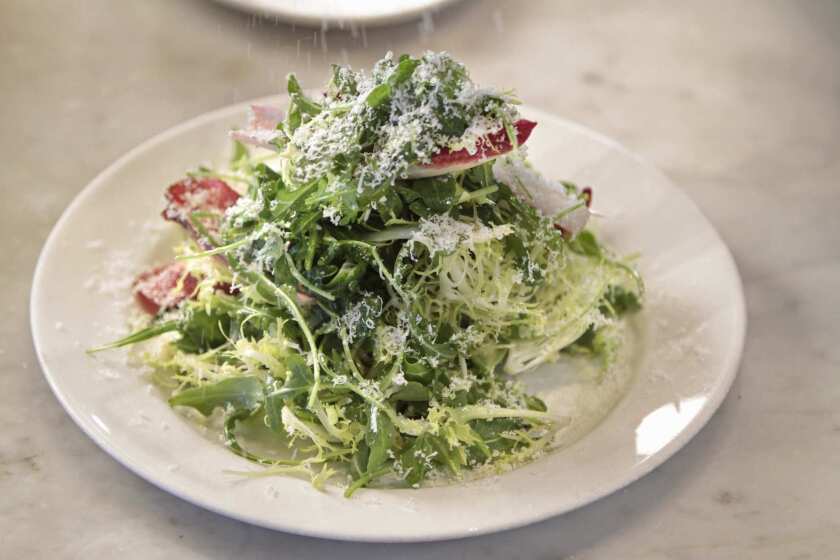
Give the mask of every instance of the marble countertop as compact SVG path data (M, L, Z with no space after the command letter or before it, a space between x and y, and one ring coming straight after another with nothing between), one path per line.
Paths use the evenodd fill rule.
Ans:
M26 558L308 558L611 559L818 559L840 557L840 291L840 6L835 2L633 2L568 0L538 2L466 1L424 20L388 28L315 32L243 15L205 0L118 2L83 0L42 3L8 0L0 3L0 154L0 286L0 424L0 547L4 556ZM365 67L387 50L413 51L448 49L466 62L478 82L515 85L522 99L610 135L659 166L698 203L731 247L744 280L750 323L741 371L723 407L695 439L661 468L624 490L577 511L525 528L469 540L405 546L349 544L299 537L256 528L201 510L142 481L97 448L71 421L51 393L37 365L28 328L28 298L32 272L42 243L63 209L95 174L142 140L205 110L280 91L286 73L294 69L305 84L321 84L333 59Z

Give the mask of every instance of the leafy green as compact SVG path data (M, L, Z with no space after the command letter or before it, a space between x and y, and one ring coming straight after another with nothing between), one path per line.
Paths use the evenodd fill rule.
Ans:
M368 430L365 435L365 439L369 448L369 452L366 472L370 473L376 471L384 465L388 459L388 452L393 448L393 441L397 433L391 421L387 415L377 409L371 410L370 421L368 425Z
M432 398L432 394L427 387L420 383L415 381L409 381L403 386L390 396L394 401L421 402L427 402Z
M365 486L387 484L414 486L442 473L457 477L469 469L491 469L525 462L551 445L556 421L542 400L526 391L510 377L571 352L592 356L608 367L619 341L618 320L642 306L642 287L638 274L587 230L571 236L518 195L521 185L507 185L496 177L492 161L435 177L411 178L408 171L443 148L468 149L472 131L490 126L508 130L519 116L512 95L474 86L464 66L442 52L418 56L385 57L368 74L335 65L324 96L309 97L293 74L288 77L289 104L275 144L280 155L268 158L236 144L227 177L238 182L245 194L225 215L214 249L180 248L182 261L201 282L195 298L153 319L149 326L107 347L120 347L173 332L147 359L157 378L173 391L171 405L191 407L206 416L223 410L225 442L234 454L268 467L267 473L307 474L318 487L335 474L350 476L346 496ZM262 433L276 454L261 455L248 437ZM576 187L569 183L563 185L572 199L580 198ZM237 288L220 293L222 283Z
M190 306L186 311L178 325L178 331L182 336L175 344L180 350L190 353L200 353L218 347L226 342L226 336L230 326L230 319L225 311L214 309L209 310L195 306Z
M245 377L234 377L222 380L217 383L186 389L169 399L170 405L192 407L208 417L217 408L229 407L237 411L244 410L252 412L259 408L263 401L263 384L260 379L252 376Z
M600 257L602 254L600 245L592 232L588 231L582 231L577 236L569 245L572 250L580 254L592 257Z
M610 285L607 290L604 296L609 308L603 310L614 316L619 317L629 313L638 312L641 308L641 303L638 294L620 285Z

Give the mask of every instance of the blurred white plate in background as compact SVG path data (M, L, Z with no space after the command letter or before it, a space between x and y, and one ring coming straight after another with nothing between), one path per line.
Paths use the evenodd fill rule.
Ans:
M126 308L131 305L130 285L136 273L164 259L179 229L160 220L164 189L198 164L210 160L222 165L230 151L227 131L246 122L247 103L199 116L140 145L105 170L72 202L51 233L37 265L31 296L32 332L41 365L56 396L73 419L101 448L146 480L186 500L216 512L257 525L312 536L365 541L422 541L470 536L525 525L584 505L631 483L665 461L696 434L722 402L736 374L742 349L746 321L741 283L731 255L712 226L689 199L654 168L598 133L525 106L522 113L539 123L528 145L531 160L548 175L595 187L595 206L609 217L594 224L601 236L620 253L641 252L639 266L647 286L646 308L634 318L638 335L628 366L632 370L626 393L600 423L575 443L516 470L489 479L418 490L363 490L346 500L337 486L318 493L307 481L284 477L245 480L228 472L256 468L183 420L118 352L88 357L83 350L126 334ZM547 366L527 378L550 403L568 388L563 366Z
M293 23L320 27L325 24L382 25L395 23L419 17L424 13L437 10L457 0L215 0L233 7L260 15L273 16Z

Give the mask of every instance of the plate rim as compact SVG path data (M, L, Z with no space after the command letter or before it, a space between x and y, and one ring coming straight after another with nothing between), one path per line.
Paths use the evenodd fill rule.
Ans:
M406 9L368 15L358 15L343 17L338 17L330 15L319 16L300 13L293 8L280 5L267 5L263 0L214 0L219 4L237 10L266 17L277 17L291 24L323 28L325 23L336 24L341 28L345 25L380 26L402 23L421 16L426 13L435 13L461 0L427 0L425 5Z
M519 528L564 514L599 500L637 481L667 461L694 438L718 410L728 394L742 364L748 317L742 279L732 252L712 223L690 197L658 168L610 137L532 105L527 106L529 110L608 145L634 160L665 181L673 192L691 206L706 223L723 250L726 264L730 270L734 297L738 305L734 312L735 323L732 334L736 339L730 354L720 368L721 373L702 408L686 427L657 452L640 462L638 467L619 477L571 505L494 523L488 523L472 530L439 528L426 534L390 536L384 535L358 535L339 529L326 530L287 523L282 520L269 520L224 508L203 496L183 491L174 482L156 476L152 470L131 462L99 432L91 429L58 386L55 376L48 370L38 332L44 330L35 311L42 304L38 295L43 282L46 257L54 251L59 240L58 233L76 209L106 185L110 177L135 158L156 145L202 124L242 113L252 104L276 102L286 96L272 95L230 105L201 114L151 136L108 165L79 191L52 227L39 254L33 274L29 300L30 332L40 368L53 394L77 426L104 451L121 465L147 482L187 502L226 517L265 528L304 536L354 542L389 543L433 542L478 536Z

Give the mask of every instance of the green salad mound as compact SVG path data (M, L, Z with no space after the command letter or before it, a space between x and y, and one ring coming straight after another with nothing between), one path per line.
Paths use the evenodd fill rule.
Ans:
M464 67L445 53L427 53L419 58L386 56L367 73L336 65L323 95L306 96L293 75L288 79L289 102L281 121L266 123L266 110L255 107L254 129L233 135L269 149L251 149L237 141L229 170L200 169L191 177L223 180L243 193L212 229L201 227L203 215L192 215L194 236L176 250L188 274L199 281L190 296L157 314L145 328L110 346L120 346L160 336L144 358L158 382L172 393L170 404L222 419L225 443L232 452L265 466L254 474L302 473L319 488L328 480L347 481L346 496L366 486L417 486L431 478L462 476L466 470L497 471L532 459L549 448L560 424L541 399L525 391L515 375L570 353L588 355L608 372L621 340L621 316L640 308L641 282L631 266L605 249L585 226L592 191L545 179L531 167L517 139L518 102L511 93L475 86ZM488 151L487 138L505 140Z

